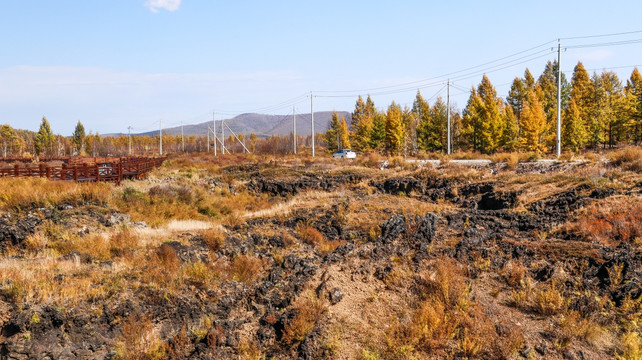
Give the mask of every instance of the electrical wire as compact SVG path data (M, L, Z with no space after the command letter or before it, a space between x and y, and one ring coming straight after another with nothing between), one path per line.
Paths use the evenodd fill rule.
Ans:
M642 39L634 39L630 40L627 40L612 42L599 43L587 44L576 45L564 46L564 48L569 49L582 48L603 47L611 46L626 45L631 44L642 43Z
M587 38L605 37L616 36L634 34L638 33L642 33L642 30L638 30L636 31L622 32L618 33L604 34L594 35L582 36L568 37L560 38L560 40L584 39Z

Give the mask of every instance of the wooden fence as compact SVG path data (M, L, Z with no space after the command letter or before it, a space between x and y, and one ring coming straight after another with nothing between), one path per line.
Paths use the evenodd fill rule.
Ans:
M0 161L13 163L8 167L0 167L0 177L45 177L52 180L63 180L80 182L85 181L112 181L118 184L124 179L142 178L165 161L167 157L124 157L120 158L64 158L46 159L47 163L41 162L36 165L27 163L34 161L30 159L0 159ZM61 165L52 165L51 162L61 162Z

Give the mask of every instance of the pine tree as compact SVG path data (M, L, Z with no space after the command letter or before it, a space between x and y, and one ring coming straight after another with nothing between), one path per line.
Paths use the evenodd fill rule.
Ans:
M537 93L541 104L545 112L547 121L546 138L546 142L547 146L551 147L555 146L556 141L557 107L558 62L556 61L548 61L542 74L538 79L537 83L540 89ZM561 108L563 112L568 106L568 102L570 97L571 89L570 85L567 80L563 72L561 75Z
M605 109L600 113L604 116L602 120L605 133L604 137L607 145L612 148L623 136L625 128L625 122L626 104L622 84L615 72L609 71L604 71L600 76L603 89Z
M44 115L38 132L34 141L35 151L37 155L43 154L44 155L53 155L53 149L54 137L49 122Z
M515 77L513 81L506 100L507 103L512 109L513 114L518 118L520 118L524 100L526 96L527 88L523 80L517 77Z
M370 141L373 129L374 115L367 107L360 95L355 105L355 109L352 115L351 126L352 132L350 137L355 150L362 151L367 151L371 150Z
M84 127L80 121L79 120L72 135L72 139L74 146L75 149L78 154L81 154L83 149L85 136L86 136Z
M428 151L432 151L428 140L431 136L430 111L430 107L428 103L423 98L419 91L418 91L415 99L413 103L412 112L417 122L417 138L418 148L422 150Z
M630 112L628 118L627 126L632 139L637 145L642 139L642 76L636 66L632 72L631 76L626 85L627 99L629 102Z
M332 153L337 151L339 146L338 141L338 132L340 125L338 114L336 111L334 111L330 120L328 128L324 136L324 140L326 141L327 151Z
M524 83L527 89L534 89L536 84L535 81L535 80L532 74L528 68L526 68L524 75Z
M544 147L544 137L546 129L546 118L545 113L537 95L536 94L537 91L541 91L537 85L536 90L529 90L526 100L523 106L521 124L522 129L521 148L527 151L541 152Z
M403 117L401 107L394 102L390 105L386 114L385 123L385 148L390 154L399 155L403 148L405 132L404 130Z
M382 112L374 110L373 128L370 139L370 149L380 149L384 146L384 142L386 135L385 125L386 123L386 114Z
M442 97L438 97L433 105L430 109L430 115L428 125L429 126L427 136L425 140L426 150L431 151L445 151L447 143L447 105Z
M581 114L574 98L571 98L569 105L564 114L564 121L562 124L562 145L566 148L577 151L585 145L587 138L587 134Z
M482 116L481 112L483 107L482 100L475 88L472 88L467 105L463 112L461 135L465 143L475 151L480 150L481 146L481 126Z

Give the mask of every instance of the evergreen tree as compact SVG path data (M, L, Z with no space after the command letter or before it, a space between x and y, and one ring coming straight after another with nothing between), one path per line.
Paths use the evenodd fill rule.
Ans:
M631 76L626 85L627 98L629 102L630 112L628 118L627 126L632 139L637 145L642 139L642 76L636 66L632 72Z
M393 101L391 105L390 105L386 114L385 123L385 148L390 154L399 155L403 147L405 134L403 120L403 114L400 106Z
M544 71L538 79L537 84L540 90L537 92L541 104L545 112L547 121L546 138L546 142L549 147L555 146L556 140L557 114L557 102L558 64L556 60L552 62L548 61ZM563 112L568 106L568 102L570 97L571 89L570 85L567 80L564 73L561 73L561 84L562 89L561 94L561 108Z
M604 109L599 113L604 117L600 120L603 123L605 146L607 145L612 148L624 136L625 125L626 103L622 84L616 73L609 71L605 71L600 75L601 81L600 83L603 89L602 93L604 97L603 99Z
M565 148L569 148L574 151L577 151L585 145L587 138L587 134L581 114L574 98L571 98L569 105L564 114L564 121L562 124L562 144Z
M85 136L86 136L84 127L80 121L79 120L72 135L72 139L74 146L75 149L78 154L81 154L84 146L84 142Z
M351 126L352 133L351 134L351 142L355 149L359 151L367 151L371 150L370 145L370 140L373 127L374 115L366 108L366 104L361 96L359 96L355 105L355 109L352 115Z
M35 151L37 155L53 155L53 149L54 137L49 122L44 115L38 132L34 141Z
M517 77L515 77L513 81L508 95L506 99L507 104L510 106L515 117L520 118L524 101L526 96L527 90L524 80Z
M538 85L535 90L529 90L522 112L521 125L522 129L521 148L527 151L541 152L544 147L544 137L546 129L546 116L543 108L539 100L539 96L535 94L540 90Z
M338 113L334 111L331 118L328 128L324 136L324 140L326 141L327 151L332 153L337 151L339 146L338 139L340 124Z
M386 114L382 112L374 110L373 129L370 140L370 149L380 149L384 146L384 142L386 135Z
M604 90L601 81L603 80L595 72L591 77L590 81L588 114L585 120L588 136L587 142L594 148L605 141L604 134L604 128L603 124L605 100Z
M415 99L413 103L412 112L417 122L417 138L418 148L427 151L431 151L428 138L432 137L431 136L430 111L430 106L424 99L419 91L418 91Z
M423 142L426 150L429 151L446 151L447 139L447 106L442 97L438 97L429 111L430 115L426 125L425 137Z
M475 88L472 88L466 107L463 112L461 135L465 143L475 151L481 150L481 148L482 114L483 107L482 100Z
M524 83L527 89L534 89L536 84L535 81L535 80L532 74L528 68L526 68L524 75Z

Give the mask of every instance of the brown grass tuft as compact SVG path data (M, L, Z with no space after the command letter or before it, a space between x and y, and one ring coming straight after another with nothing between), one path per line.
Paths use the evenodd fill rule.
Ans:
M200 234L203 239L208 246L211 251L216 252L222 249L225 245L225 232L220 228L212 228L203 231L202 230Z
M623 149L609 154L609 158L611 162L615 165L620 167L626 170L637 172L642 172L642 147L636 146L630 146Z
M255 257L244 255L238 255L233 259L231 267L231 276L232 280L234 280L249 284L260 278L263 267L261 260Z
M320 299L316 295L313 291L309 290L303 292L297 299L290 309L294 310L295 314L293 318L286 324L283 332L282 341L287 344L292 344L300 342L304 340L306 335L313 329L316 323L327 310L326 304Z

